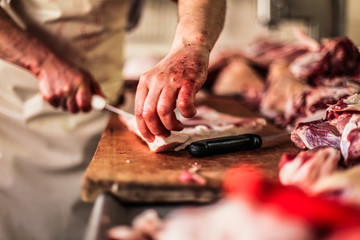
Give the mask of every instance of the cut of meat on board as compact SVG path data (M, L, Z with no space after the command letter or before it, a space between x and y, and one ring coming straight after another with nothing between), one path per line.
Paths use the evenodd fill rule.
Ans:
M279 164L279 178L280 182L284 185L294 185L306 191L319 179L323 177L331 174L338 169L338 164L341 156L340 151L334 148L330 147L319 147L306 151L301 151L298 155L288 154L283 154Z
M266 124L266 120L262 118L248 118L238 117L222 113L203 105L196 108L197 114L192 118L187 119L178 114L177 115L178 119L183 123L184 127L183 131L172 131L170 136L166 138L158 136L156 136L154 142L147 142L141 135L137 127L135 116L129 114L130 117L119 116L120 120L122 120L129 130L136 134L148 144L150 151L154 152L175 151L181 150L185 148L194 141L211 138L242 134L247 133L253 133L262 129Z

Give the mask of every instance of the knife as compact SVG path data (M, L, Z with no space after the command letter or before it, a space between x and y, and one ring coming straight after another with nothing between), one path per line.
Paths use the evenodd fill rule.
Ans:
M235 152L239 151L252 150L262 147L262 142L268 140L276 138L283 136L289 135L291 134L287 132L279 134L265 137L262 137L256 134L244 134L232 136L221 137L202 140L193 142L189 146L188 150L190 154L194 157L201 157L227 153Z
M91 104L92 108L99 110L103 110L105 109L111 112L113 112L119 115L123 118L127 120L132 120L134 117L134 115L126 112L120 109L115 107L108 104L104 98L98 95L93 95L91 100Z

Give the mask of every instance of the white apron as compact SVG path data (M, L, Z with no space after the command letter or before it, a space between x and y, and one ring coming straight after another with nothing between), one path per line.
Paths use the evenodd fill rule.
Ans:
M96 147L99 136L103 130L107 121L106 113L93 111L74 115L54 109L41 99L36 78L30 73L21 68L0 60L0 240L13 239L70 239L65 233L71 211L71 207L80 195L80 182L86 163L90 161ZM10 9L7 5L9 0L0 1L2 6L11 11L12 16L17 15L28 31L37 36L65 57L87 69L99 83L110 101L115 101L122 85L121 72L123 61L123 43L129 2L125 0L12 0Z

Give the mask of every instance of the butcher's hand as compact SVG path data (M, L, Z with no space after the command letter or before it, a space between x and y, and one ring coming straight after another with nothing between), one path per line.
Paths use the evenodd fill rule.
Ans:
M0 8L0 58L4 60L25 68L31 71L38 79L39 89L44 99L55 107L60 107L72 113L75 113L80 111L85 112L91 110L91 98L92 94L103 95L98 84L94 80L88 72L79 68L70 62L55 53L45 44L38 38L30 33L20 28L13 22L12 18L8 16L6 12Z
M39 89L43 97L43 99L56 108L60 107L65 111L69 111L70 113L85 112L89 111L91 108L91 98L93 94L104 96L98 84L87 71L81 69L69 62L56 56L49 56L41 66L36 74L39 82Z
M138 128L143 137L148 141L152 142L155 136L169 136L171 130L178 131L183 129L183 124L175 117L174 109L177 107L182 115L188 119L196 114L194 103L195 95L206 80L209 57L210 52L208 48L188 44L190 45L171 52L153 68L141 76L138 85L135 100L135 115Z

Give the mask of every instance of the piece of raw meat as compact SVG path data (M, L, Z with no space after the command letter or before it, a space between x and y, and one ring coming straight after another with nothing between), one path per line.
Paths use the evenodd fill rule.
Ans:
M346 166L351 166L360 162L360 114L353 114L349 121L346 125L343 131L341 139L340 147L342 154L344 158L344 162Z
M316 183L312 185L310 189L312 195L319 195L345 204L354 205L360 208L360 166L355 166L349 169L336 171L336 172L330 175L320 178Z
M346 37L340 37L342 38L330 39L324 39L321 43L319 51L311 51L297 58L291 63L290 68L295 77L312 85L323 85L321 79L329 77L349 75L348 76L353 75L358 68L360 60L360 54L358 49L350 39Z
M334 148L330 147L318 147L307 151L302 151L298 154L283 154L280 161L279 166L279 178L280 182L284 185L293 185L298 187L306 191L319 179L325 176L332 174L338 168L338 164L341 156L340 151Z
M262 93L265 87L265 80L261 78L257 72L243 59L239 58L235 58L229 62L227 66L222 69L217 78L212 88L213 94L221 96L239 96L249 105L253 108L257 108L259 104L261 99Z
M298 111L304 104L304 95L311 90L310 86L297 80L290 72L288 66L282 63L279 63L270 65L270 70L269 75L267 79L267 87L260 104L260 112L268 118L273 119L275 123L279 125L284 127L290 123L295 117L295 116L302 115L302 113Z
M323 146L329 146L338 149L340 149L341 134L336 127L331 124L327 121L323 120L317 120L317 121L301 123L298 126L291 134L291 139L299 149L312 149L316 147Z
M154 142L148 142L143 138L138 129L134 115L129 114L126 116L119 115L119 117L125 124L129 130L135 133L148 144L150 151L154 152L175 151L181 150L185 148L194 141L210 138L257 132L263 128L266 124L266 120L262 118L248 118L238 117L222 113L203 105L196 108L197 114L192 118L187 119L178 114L177 117L183 124L185 128L181 131L172 131L170 136L166 138L158 136L156 136Z
M152 209L148 209L143 212L139 215L135 217L135 218L132 222L131 226L127 226L123 225L114 227L109 230L106 237L110 240L147 240L151 239L156 236L163 226L163 222L158 215L156 211Z
M360 94L353 94L353 95L340 99L336 104L329 106L327 110L328 112L327 118L330 120L337 118L337 117L345 112L352 113L356 112L360 113Z
M360 91L360 85L353 86L321 86L315 87L305 94L304 95L304 105L300 108L299 112L303 115L295 118L293 125L296 125L300 122L305 122L322 119L326 119L326 113L328 106L332 104L336 104L339 100L343 98L354 94Z
M310 122L300 123L297 127L291 134L291 139L299 149L311 149L318 146L330 146L337 149L340 149L346 166L350 166L356 164L360 161L360 104L359 106L360 97L357 93L353 95L342 99L335 104L328 107L327 112L327 119Z
M293 42L276 41L268 38L257 38L250 46L250 52L247 57L252 60L252 62L256 63L260 65L267 66L276 61L282 61L280 62L290 63L299 57L307 53L312 50L313 50L314 46L313 44L309 45L308 42L301 42L303 41Z

